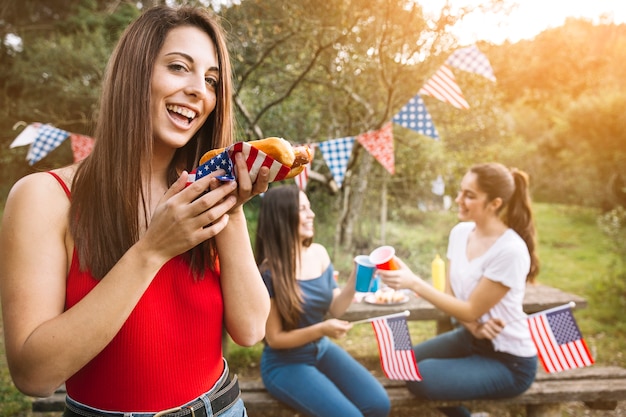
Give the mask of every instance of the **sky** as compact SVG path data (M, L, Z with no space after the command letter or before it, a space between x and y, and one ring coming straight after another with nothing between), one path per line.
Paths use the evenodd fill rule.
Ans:
M461 44L470 44L480 40L484 40L499 44L507 40L514 42L524 39L531 39L545 29L562 26L567 17L585 18L599 24L601 18L608 18L608 22L621 23L626 22L626 0L505 0L510 4L518 4L509 15L480 14L476 13L467 17L452 32L458 36ZM427 13L438 13L446 0L426 0L419 2ZM480 4L479 0L448 0L453 7Z

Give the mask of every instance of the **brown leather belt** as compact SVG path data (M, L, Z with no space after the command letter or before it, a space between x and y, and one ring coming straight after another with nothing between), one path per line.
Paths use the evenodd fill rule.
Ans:
M212 410L212 414L207 413L205 404L200 398L184 406L161 411L156 413L123 413L101 412L95 410L82 408L66 401L65 411L62 417L126 417L130 416L135 417L199 417L218 416L223 412L230 408L240 397L240 390L236 374L230 381L225 381L220 388L213 393L209 394L209 398Z

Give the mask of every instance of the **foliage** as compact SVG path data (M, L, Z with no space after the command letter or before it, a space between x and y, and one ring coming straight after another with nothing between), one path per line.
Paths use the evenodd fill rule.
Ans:
M92 128L92 116L96 111L101 82L106 61L117 38L128 22L138 14L138 9L124 2L112 14L106 3L93 1L67 2L51 11L34 1L24 2L24 7L42 10L42 14L31 11L38 24L29 25L17 19L8 29L19 35L23 45L19 52L2 45L0 51L2 62L0 66L0 141L1 179L0 188L3 201L9 188L17 179L34 170L46 170L71 163L73 159L69 143L65 143L33 168L25 165L26 147L9 149L9 145L19 131L13 127L18 122L25 124L36 122L49 123L66 131L90 135ZM57 7L55 2L48 7Z
M532 40L485 48L498 79L498 88L502 95L502 102L513 129L536 152L528 153L527 169L535 180L535 196L543 201L570 203L609 208L615 205L608 185L616 174L626 178L626 133L623 128L624 122L623 106L625 98L626 70L620 63L626 61L626 25L605 24L596 25L584 20L570 19L561 27L544 31Z
M626 311L626 208L619 206L599 217L598 223L601 229L608 237L612 245L612 249L616 256L612 264L609 265L609 273L603 276L598 280L594 294L595 301L606 306L601 312L601 317L604 321L614 323L621 329L622 333L626 333L626 325L623 320L623 312Z

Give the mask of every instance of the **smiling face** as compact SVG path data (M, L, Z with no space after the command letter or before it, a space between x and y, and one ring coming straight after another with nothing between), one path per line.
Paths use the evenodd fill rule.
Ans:
M301 240L312 239L314 235L314 223L315 213L311 209L309 200L304 192L299 192L299 223L298 230L299 236Z
M461 187L455 201L458 206L458 218L462 221L478 221L485 216L488 207L487 194L480 189L477 184L477 175L472 172L468 172L461 182Z
M155 62L151 82L151 114L153 122L153 131L156 147L160 145L172 149L183 147L202 126L216 106L216 87L219 82L219 73L218 62L215 46L208 34L194 26L181 26L173 29L168 33Z

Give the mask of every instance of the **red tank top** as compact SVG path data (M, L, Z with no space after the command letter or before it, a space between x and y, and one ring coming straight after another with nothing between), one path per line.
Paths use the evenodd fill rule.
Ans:
M104 350L79 371L66 381L67 394L75 400L92 407L114 411L137 411L154 412L184 404L206 392L213 386L223 371L222 346L223 303L219 274L208 271L201 280L193 280L188 263L179 255L166 263L158 273L119 332ZM67 280L65 310L73 306L99 283L88 271L80 272L78 256L75 250ZM66 185L57 177L68 193Z

